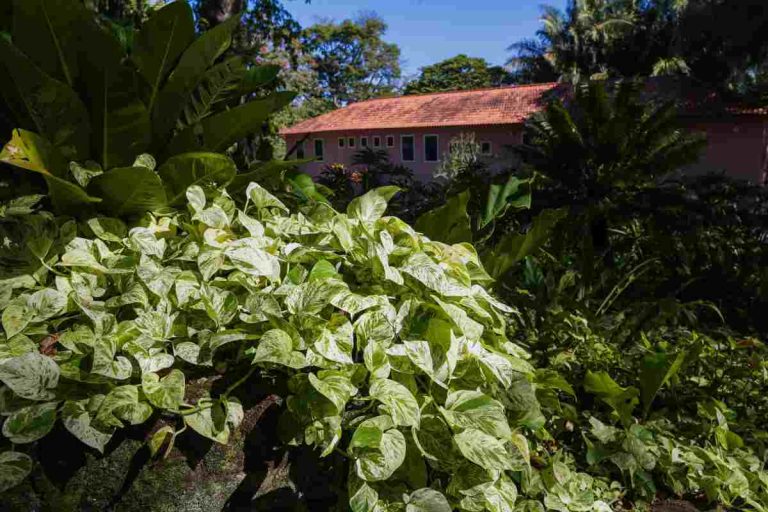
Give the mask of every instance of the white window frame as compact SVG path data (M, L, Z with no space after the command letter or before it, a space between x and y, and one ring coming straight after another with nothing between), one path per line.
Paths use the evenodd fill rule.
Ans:
M338 148L341 149L342 149L346 147L346 137L339 137L338 140Z
M411 134L404 134L400 136L400 156L402 162L416 162L416 152L417 154L415 143L416 142L415 135ZM413 140L413 160L406 160L404 157L404 148L403 139L409 137Z
M387 148L395 148L396 146L396 136L394 135L387 135L385 138L385 143ZM390 137L392 140L392 145L390 145L388 144Z
M486 140L482 140L481 142L480 140L480 150L481 148L480 154L484 156L488 156L493 154L493 145L491 141ZM483 144L488 144L488 152L483 152L482 150Z
M350 149L352 149L356 148L356 137L348 137L347 143L347 147Z
M368 136L361 136L360 139L360 147L362 148L366 148L370 147L368 145L369 140ZM365 141L365 144L363 144L363 141Z
M313 139L313 157L314 155L316 161L322 162L325 161L325 146L324 139L322 138L317 138ZM322 156L318 158L317 151L317 144L318 140L321 144L322 150Z
M439 134L423 134L423 161L427 163L435 163L439 162L440 158L439 151ZM435 137L437 146L436 151L436 160L427 160L427 151L426 141L427 137Z
M372 143L374 148L379 148L382 146L381 141L381 136L373 136L372 139ZM378 144L377 142L378 140Z

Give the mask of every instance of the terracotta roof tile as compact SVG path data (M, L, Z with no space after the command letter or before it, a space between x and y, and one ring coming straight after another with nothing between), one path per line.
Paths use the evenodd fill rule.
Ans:
M527 117L541 108L542 95L556 87L556 83L546 83L477 90L448 92L375 99L351 104L345 107L301 122L280 132L284 135L337 131L431 127L502 125L523 123Z

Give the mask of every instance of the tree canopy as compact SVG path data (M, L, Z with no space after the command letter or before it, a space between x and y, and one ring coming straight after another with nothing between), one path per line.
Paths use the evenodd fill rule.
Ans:
M424 93L457 90L464 90L498 86L510 83L511 75L503 67L490 65L485 59L460 54L456 56L422 68L418 77L407 84L404 90L404 94Z

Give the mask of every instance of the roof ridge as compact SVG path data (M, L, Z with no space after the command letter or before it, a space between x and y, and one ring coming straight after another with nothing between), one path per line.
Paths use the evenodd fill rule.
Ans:
M445 91L437 91L412 94L403 94L395 96L377 97L350 103L341 108L345 108L354 105L376 101L393 100L415 97L419 97L437 95L464 94L478 92L502 90L527 88L531 87L556 86L560 82L540 82L542 83L519 84L511 84L494 87L489 87L469 89Z

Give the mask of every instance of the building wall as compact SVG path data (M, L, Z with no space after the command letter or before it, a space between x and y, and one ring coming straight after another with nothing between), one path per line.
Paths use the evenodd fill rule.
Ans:
M314 141L321 138L324 142L324 160L305 164L301 169L316 176L329 164L340 163L351 167L353 155L361 149L361 138L367 137L369 147L387 151L391 162L404 165L412 169L416 178L425 181L430 179L434 171L448 151L450 141L463 133L474 133L477 144L486 141L491 143L491 154L486 156L495 160L510 160L508 147L522 143L522 125L512 125L504 127L477 127L391 130L369 131L327 132L309 135L303 142L305 158L314 158ZM438 135L438 162L425 162L424 135ZM401 155L401 136L413 135L415 140L415 160L411 162L403 161ZM285 137L289 151L300 140L305 139L303 135L289 135ZM386 147L387 136L394 136L394 147ZM373 146L374 137L380 137L381 146L377 148ZM355 138L355 147L351 149L348 145L348 138ZM338 139L345 138L344 147L340 149ZM296 158L295 151L291 158Z
M765 163L768 125L762 118L742 116L725 120L709 120L689 121L684 124L693 131L704 133L707 137L707 147L698 163L685 170L694 173L719 172L723 171L730 176L747 180L757 183L764 183L764 167Z

